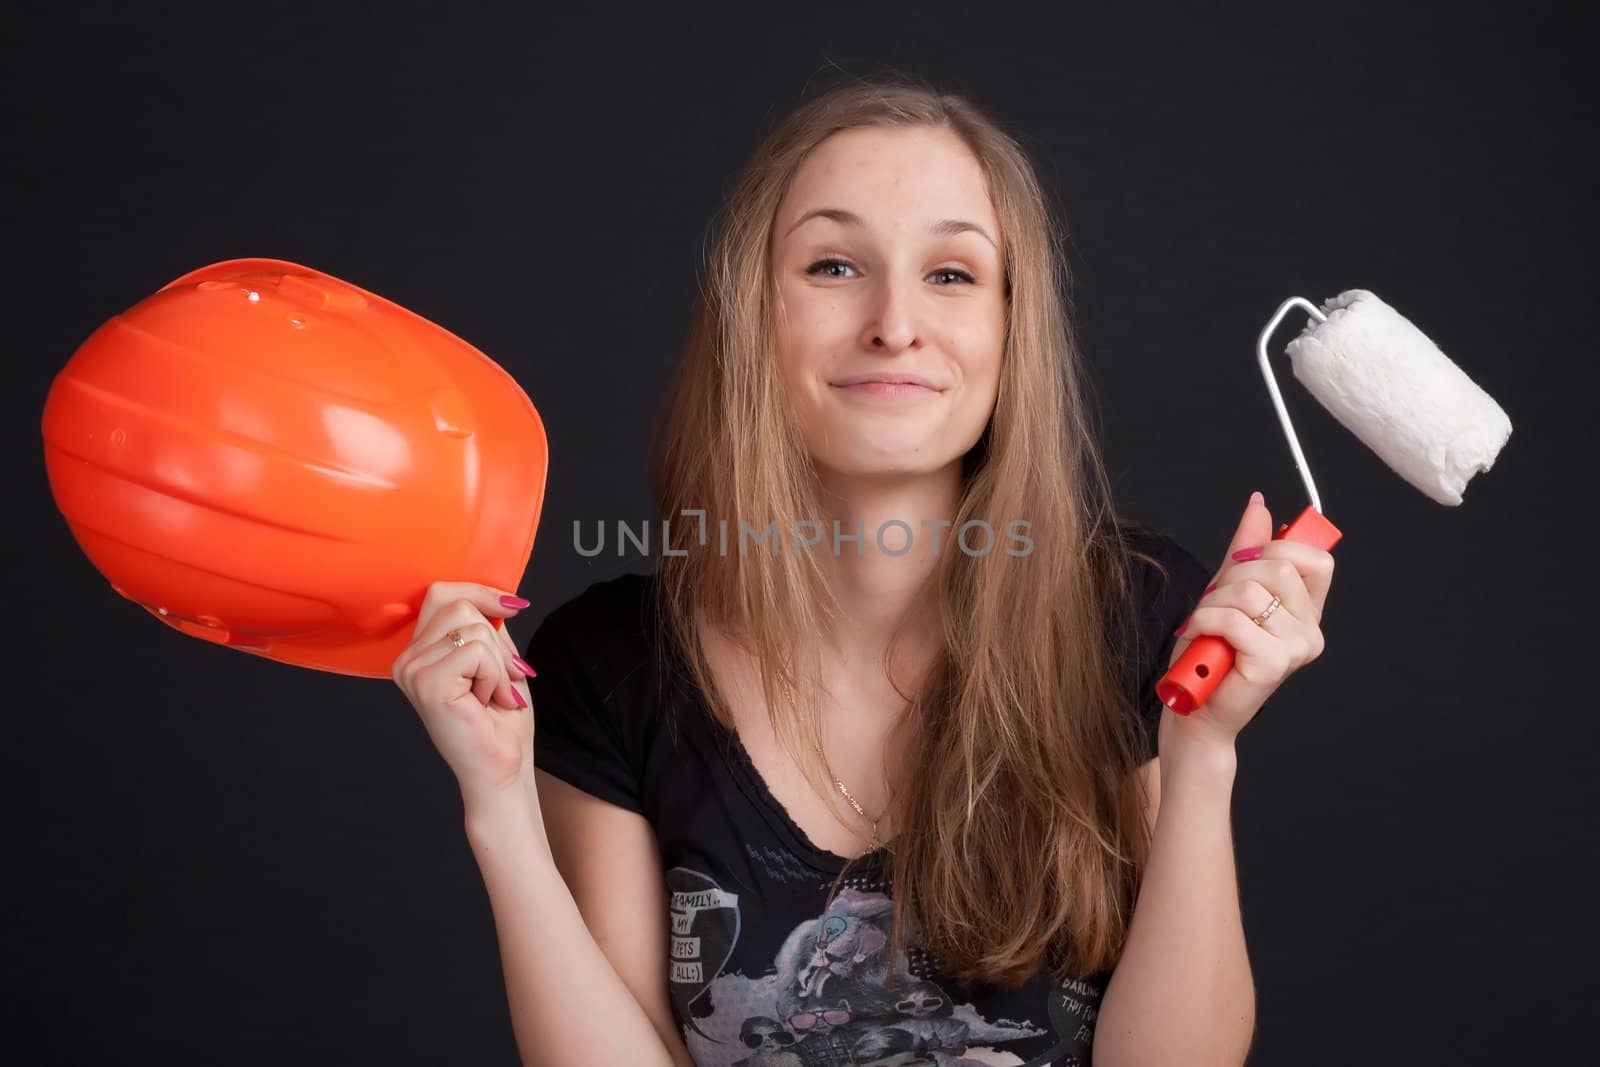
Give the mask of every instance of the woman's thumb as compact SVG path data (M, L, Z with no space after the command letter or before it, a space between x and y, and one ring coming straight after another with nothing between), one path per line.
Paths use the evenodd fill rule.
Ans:
M1272 538L1272 519L1270 511L1265 505L1263 495L1257 491L1252 493L1225 553L1223 564L1224 569L1233 561L1232 554L1242 549L1264 546Z

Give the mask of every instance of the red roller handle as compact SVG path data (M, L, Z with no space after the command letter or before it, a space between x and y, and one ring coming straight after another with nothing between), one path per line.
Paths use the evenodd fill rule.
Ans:
M1157 683L1156 691L1164 705L1179 714L1189 715L1203 704L1232 667L1235 659L1235 649L1224 640L1214 635L1204 634L1195 638ZM1292 523L1281 525L1273 539L1298 541L1330 552L1343 534L1313 506L1309 505Z

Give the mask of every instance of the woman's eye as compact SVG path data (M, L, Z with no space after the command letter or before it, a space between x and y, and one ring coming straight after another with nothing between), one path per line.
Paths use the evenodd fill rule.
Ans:
M843 267L852 269L849 264L842 260L834 258L819 261L808 268L806 274L813 275L822 273L823 269L834 266ZM832 274L828 277L840 277L840 275Z
M817 262L808 267L806 273L810 275L825 274L829 277L838 278L843 276L836 273L825 273L831 268L842 268L850 270L855 270L850 264L843 260L835 258L828 258ZM966 271L954 268L943 268L933 272L929 277L952 277L967 284L974 284L974 277Z

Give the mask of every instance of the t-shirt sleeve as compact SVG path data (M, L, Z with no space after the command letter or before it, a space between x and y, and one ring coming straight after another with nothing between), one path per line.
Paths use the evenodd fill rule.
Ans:
M523 657L537 673L528 682L535 725L533 765L592 795L627 810L643 813L640 786L641 770L636 755L637 739L624 720L625 709L609 676L615 664L615 650L605 645L604 630L589 624L582 604L570 603L553 610L528 641Z
M1137 643L1134 651L1136 700L1146 740L1145 760L1158 756L1158 730L1164 706L1154 688L1168 668L1178 637L1172 632L1190 615L1212 579L1212 571L1170 536L1153 531L1135 543L1161 562L1164 572L1146 560L1135 557L1132 562L1133 596L1137 608Z

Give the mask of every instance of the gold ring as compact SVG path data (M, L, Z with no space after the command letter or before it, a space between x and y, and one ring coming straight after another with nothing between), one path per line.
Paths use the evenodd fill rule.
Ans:
M451 631L446 635L451 641L456 648L464 647L466 642L458 631Z
M1263 612L1251 619L1256 625L1264 628L1265 621L1277 610L1281 603L1281 598L1274 596L1271 602Z

